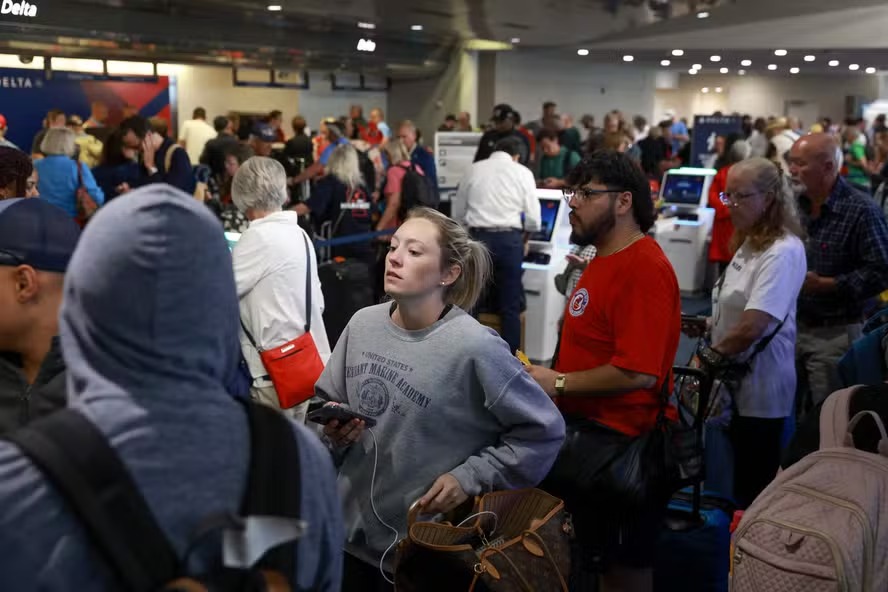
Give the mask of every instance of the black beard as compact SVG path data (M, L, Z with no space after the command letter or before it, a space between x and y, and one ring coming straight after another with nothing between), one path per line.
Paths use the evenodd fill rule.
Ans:
M614 201L606 214L589 228L586 228L581 231L573 230L569 241L575 245L583 247L591 245L598 246L601 239L611 231L616 226L615 201Z

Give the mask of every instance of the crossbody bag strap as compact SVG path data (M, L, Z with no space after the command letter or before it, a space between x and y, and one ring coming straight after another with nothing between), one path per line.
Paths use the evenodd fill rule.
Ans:
M83 178L81 164L78 159L74 159L75 166L77 175L78 185L78 189L84 188Z
M306 254L306 317L305 334L310 333L312 312L312 297L311 274L311 264L312 260L311 253L307 236L303 232L303 239L305 244Z

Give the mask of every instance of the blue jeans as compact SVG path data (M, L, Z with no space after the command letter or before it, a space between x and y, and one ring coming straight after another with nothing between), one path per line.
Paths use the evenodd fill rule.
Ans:
M490 252L493 264L493 282L496 293L497 314L501 317L501 337L509 346L513 354L520 346L521 329L520 324L520 310L523 290L522 277L522 266L524 254L523 232L519 230L498 232L494 232L477 229L472 232L475 238L485 244Z

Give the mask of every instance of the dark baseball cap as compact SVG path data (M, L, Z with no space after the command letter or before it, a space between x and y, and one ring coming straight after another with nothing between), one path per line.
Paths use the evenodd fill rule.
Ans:
M257 123L253 129L252 135L261 141L269 143L273 143L277 141L277 136L273 128L268 123Z
M68 212L39 198L14 198L0 201L0 265L10 266L27 265L41 271L65 273L80 236L80 229Z
M510 105L506 104L499 104L494 107L493 111L492 120L498 122L508 119L514 120L514 110Z

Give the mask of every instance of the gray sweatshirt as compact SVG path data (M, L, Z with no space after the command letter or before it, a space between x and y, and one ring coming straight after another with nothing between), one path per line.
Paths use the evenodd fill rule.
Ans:
M408 332L394 324L389 315L390 302L358 311L344 331L315 389L321 398L344 403L378 422L372 434L367 432L341 458L339 484L344 506L348 552L375 565L395 537L374 514L370 500L372 475L376 466L374 498L380 517L397 530L402 539L406 534L406 514L411 504L425 494L439 476L450 472L470 496L496 490L536 486L547 474L559 451L566 430L560 412L496 334L456 307L429 329ZM379 445L377 466L373 435ZM394 552L385 557L390 570Z

